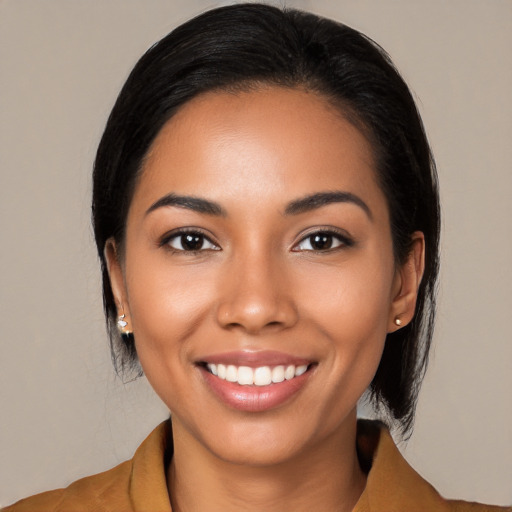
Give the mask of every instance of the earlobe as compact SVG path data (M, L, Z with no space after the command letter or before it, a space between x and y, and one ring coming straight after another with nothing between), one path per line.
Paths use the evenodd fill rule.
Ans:
M412 234L412 238L411 249L407 258L403 264L397 271L397 283L394 291L394 295L388 323L388 332L393 332L408 324L414 316L418 291L424 271L425 251L425 242L423 233L418 231Z
M112 291L116 303L118 319L117 325L121 334L131 334L130 322L130 314L123 271L121 263L117 244L113 238L109 238L105 244L104 253Z

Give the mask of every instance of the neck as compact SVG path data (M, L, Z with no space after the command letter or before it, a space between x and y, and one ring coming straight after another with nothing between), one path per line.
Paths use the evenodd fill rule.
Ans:
M257 466L243 465L220 459L190 436L179 422L173 421L174 443L174 455L168 470L168 482L173 512L193 512L206 510L210 512L257 511L280 512L287 509L297 512L316 510L343 512L352 510L364 488L366 479L359 466L356 450L356 422L354 414L354 419L320 445L312 447L288 460L269 466Z

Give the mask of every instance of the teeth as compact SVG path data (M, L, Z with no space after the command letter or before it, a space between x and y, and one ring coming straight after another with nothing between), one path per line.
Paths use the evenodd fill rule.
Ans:
M224 380L226 379L226 366L222 364L218 364L220 365L217 365L217 372L218 377Z
M291 365L288 365L286 369L284 375L286 380L291 380L295 375L295 366Z
M238 372L236 367L232 365L227 366L226 375L226 380L230 382L237 382L238 378Z
M250 385L254 384L254 373L252 369L253 368L243 366L238 368L238 377L237 382L242 385Z
M257 386L264 386L272 384L272 373L270 367L266 366L264 367L259 367L254 370L254 384Z
M243 366L238 367L234 365L229 365L208 363L206 367L213 375L217 376L221 379L241 385L247 385L266 386L275 383L279 383L285 380L290 380L303 374L307 371L309 365L302 365L298 366L292 365L285 366L281 365L273 367L265 366L254 368Z
M282 382L285 380L285 371L284 366L278 366L272 369L272 374L271 379L273 383L277 383Z
M298 366L295 370L295 375L296 377L301 375L305 373L307 369L307 365L301 365L303 366Z

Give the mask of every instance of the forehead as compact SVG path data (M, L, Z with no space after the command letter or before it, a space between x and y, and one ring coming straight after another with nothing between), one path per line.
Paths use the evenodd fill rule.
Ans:
M260 205L262 198L285 202L307 193L336 189L345 189L369 196L381 193L376 178L372 147L364 135L344 117L342 112L317 93L299 89L269 87L251 91L232 93L223 91L205 93L188 102L167 123L156 138L148 154L135 194L134 201L142 198L146 204L170 192L205 196L213 200L222 201L243 197Z

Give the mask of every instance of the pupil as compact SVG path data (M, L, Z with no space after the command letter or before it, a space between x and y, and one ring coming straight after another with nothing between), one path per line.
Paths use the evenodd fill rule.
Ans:
M332 235L326 234L316 234L312 237L311 242L311 244L314 249L321 250L325 250L331 248L332 244Z
M184 234L181 238L182 247L186 250L192 251L201 249L203 244L203 238L201 235L193 234Z

